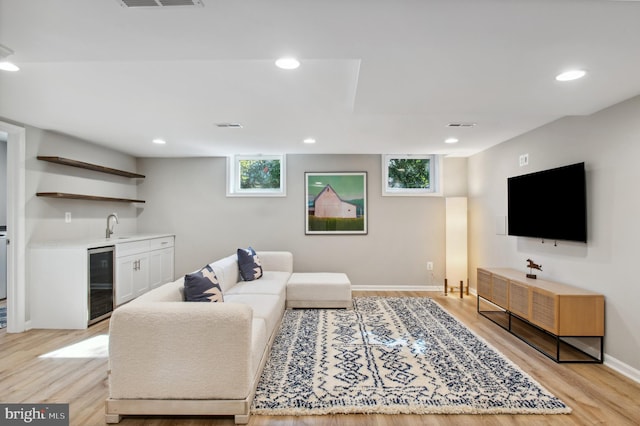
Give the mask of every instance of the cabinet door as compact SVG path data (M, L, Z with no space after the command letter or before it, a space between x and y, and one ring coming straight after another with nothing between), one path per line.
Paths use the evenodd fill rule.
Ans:
M508 296L508 281L503 277L501 277L493 274L492 279L492 287L491 292L492 298L492 302L501 307L506 309L509 305Z
M508 307L511 312L526 320L530 319L530 289L528 285L513 281L508 281L509 283L508 295L509 299L509 303Z
M149 256L147 252L138 254L116 258L116 305L119 305L143 294L149 289Z
M477 269L477 291L478 295L486 299L487 300L491 300L491 281L492 277L490 273L481 269Z
M137 269L135 270L133 275L134 279L133 288L134 286L134 297L137 297L145 293L149 290L149 255L150 254L146 253L136 255L137 261Z
M554 334L559 334L558 325L558 310L557 295L542 289L534 288L532 291L532 297L531 322Z
M154 288L166 283L173 281L174 267L174 249L172 247L160 250L155 250L150 252L149 265L149 289Z
M137 256L129 256L121 257L116 259L116 271L115 290L116 304L117 306L126 302L134 298L134 285L133 287L135 269L137 265Z

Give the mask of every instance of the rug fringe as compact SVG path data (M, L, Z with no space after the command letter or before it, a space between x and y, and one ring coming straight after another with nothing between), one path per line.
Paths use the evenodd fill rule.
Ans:
M569 407L551 410L537 409L531 409L515 410L511 408L500 408L482 409L467 407L432 407L384 406L366 407L344 407L308 408L252 409L250 414L261 415L290 416L323 415L358 414L382 414L386 415L407 414L413 415L442 414L462 415L467 414L507 414L538 415L547 415L570 414L573 410Z

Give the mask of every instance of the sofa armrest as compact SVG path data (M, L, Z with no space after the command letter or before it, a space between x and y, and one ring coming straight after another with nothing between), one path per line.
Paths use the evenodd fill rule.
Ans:
M116 399L242 399L247 397L251 390L251 353L252 309L245 305L230 303L147 302L123 305L113 312L110 321L109 355L110 377L110 397Z
M279 271L292 273L293 269L293 258L292 253L284 251L259 251L257 254L264 270L271 271Z

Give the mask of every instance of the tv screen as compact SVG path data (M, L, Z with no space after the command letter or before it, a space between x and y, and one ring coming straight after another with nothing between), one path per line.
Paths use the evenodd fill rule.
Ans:
M584 162L534 173L508 178L508 235L555 240L562 240L587 242L586 183Z

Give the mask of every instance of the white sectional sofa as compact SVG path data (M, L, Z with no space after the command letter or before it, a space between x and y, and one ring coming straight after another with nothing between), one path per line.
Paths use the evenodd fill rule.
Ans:
M257 252L264 272L262 278L254 281L241 281L236 255L226 257L210 264L217 277L224 295L224 303L191 303L183 301L183 278L155 289L116 309L111 316L109 350L109 397L106 402L106 423L118 423L123 415L234 415L236 424L248 424L250 407L257 384L285 309L287 283L293 269L293 258L290 252Z

